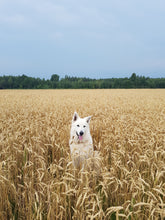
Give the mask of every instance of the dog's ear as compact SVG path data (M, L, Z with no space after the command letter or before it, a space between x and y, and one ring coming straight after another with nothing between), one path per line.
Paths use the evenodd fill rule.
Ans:
M92 116L90 116L86 117L87 124L88 123L90 122Z
M74 112L73 118L72 121L73 122L77 121L78 117L79 119L79 115L76 113L78 112Z

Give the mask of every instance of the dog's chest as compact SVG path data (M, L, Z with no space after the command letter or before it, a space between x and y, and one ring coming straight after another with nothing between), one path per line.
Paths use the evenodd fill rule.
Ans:
M92 153L92 144L91 144L88 142L84 143L76 143L78 144L74 143L70 144L70 148L71 152L72 155L76 154L81 155L85 155L87 156Z

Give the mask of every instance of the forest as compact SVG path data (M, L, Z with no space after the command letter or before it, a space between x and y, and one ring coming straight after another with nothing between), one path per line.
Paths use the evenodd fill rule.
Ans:
M152 78L143 76L139 76L135 73L131 73L133 74L130 77L120 78L94 79L88 78L82 77L84 78L78 77L71 77L67 75L63 78L60 79L60 76L57 74L53 74L50 79L45 79L30 77L23 74L22 76L10 76L12 75L6 76L0 76L0 89L108 89L123 88L127 89L134 88L165 88L165 78Z

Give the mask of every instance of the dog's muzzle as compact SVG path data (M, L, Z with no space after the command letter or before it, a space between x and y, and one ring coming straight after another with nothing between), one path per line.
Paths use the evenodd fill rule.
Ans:
M82 140L83 138L83 136L84 132L82 131L81 130L79 134L76 132L77 135L79 140Z

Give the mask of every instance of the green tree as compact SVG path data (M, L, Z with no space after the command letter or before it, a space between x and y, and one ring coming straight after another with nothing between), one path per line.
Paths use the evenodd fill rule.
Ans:
M133 73L132 74L130 78L131 81L136 81L137 76L135 75L137 74Z
M52 75L50 80L54 82L59 82L59 75L55 74Z
M51 77L50 81L51 83L51 87L53 88L57 88L58 87L59 79L59 75L55 74L54 73Z

